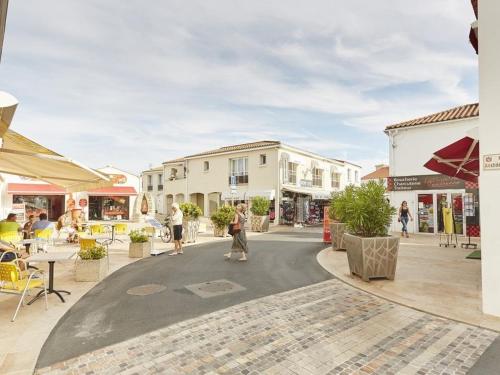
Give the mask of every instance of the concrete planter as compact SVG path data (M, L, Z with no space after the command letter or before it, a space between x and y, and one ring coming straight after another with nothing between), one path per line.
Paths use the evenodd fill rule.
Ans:
M184 243L195 242L197 241L200 224L199 220L187 220L183 222L183 241Z
M344 239L345 227L345 223L344 223L332 222L334 223L330 223L330 229L332 245L332 250L345 250Z
M130 243L129 246L129 257L132 258L142 258L150 256L151 248L151 243L149 242L146 242L142 243Z
M372 278L378 278L383 277L390 280L394 280L396 268L399 245L399 237L391 237L393 236L368 238L351 235L345 232L344 237L344 241L347 252L348 261L351 274L355 274L361 277L363 280L368 282Z
M228 227L226 226L222 228L218 228L218 227L214 225L214 236L217 237L227 237L228 235Z
M106 277L107 273L107 264L106 257L98 260L87 260L77 259L75 266L75 280L83 282L96 282L100 281Z
M264 216L252 215L250 219L251 229L251 231L258 232L265 232L269 231L269 217L268 215Z

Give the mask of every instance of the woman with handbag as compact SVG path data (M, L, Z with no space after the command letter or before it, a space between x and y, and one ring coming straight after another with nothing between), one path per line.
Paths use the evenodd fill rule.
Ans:
M223 254L228 261L231 257L233 252L241 252L241 257L237 260L242 261L246 261L247 259L248 248L246 234L244 224L245 226L246 218L245 214L246 212L246 204L238 204L236 208L236 212L232 222L231 221L232 229L233 241L230 253Z

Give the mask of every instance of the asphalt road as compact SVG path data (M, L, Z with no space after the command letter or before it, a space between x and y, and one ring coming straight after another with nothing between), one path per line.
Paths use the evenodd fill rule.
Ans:
M53 330L42 349L37 364L38 369L169 325L247 301L320 282L332 278L316 261L316 254L324 247L319 230L315 229L301 229L291 232L270 233L249 238L249 262L227 261L222 257L230 246L230 241L224 241L188 247L182 256L171 257L164 255L144 259L129 265L115 272L91 290L65 314ZM209 298L202 298L188 290L185 285L225 279L240 285L246 290ZM160 284L167 288L162 292L146 296L129 295L126 290L146 284Z

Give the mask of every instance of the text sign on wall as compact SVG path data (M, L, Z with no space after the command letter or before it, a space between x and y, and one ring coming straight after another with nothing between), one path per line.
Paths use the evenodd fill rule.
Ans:
M491 154L489 155L484 155L483 158L483 170L496 170L500 169L500 154Z
M458 189L465 189L465 182L459 179L450 177L443 175L417 175L415 176L410 176L388 177L388 185L387 187L389 191L400 191L423 190Z

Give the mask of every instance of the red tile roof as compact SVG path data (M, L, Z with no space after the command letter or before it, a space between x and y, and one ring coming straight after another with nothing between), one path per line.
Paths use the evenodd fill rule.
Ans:
M385 130L413 127L414 126L423 125L442 122L470 118L479 116L479 103L474 103L461 106L426 116L411 120L387 126Z
M137 192L134 187L128 186L111 186L113 187L109 187L89 190L87 194L94 196L126 196L137 195Z
M384 179L389 177L389 168L387 165L386 167L382 167L362 177L361 180Z

